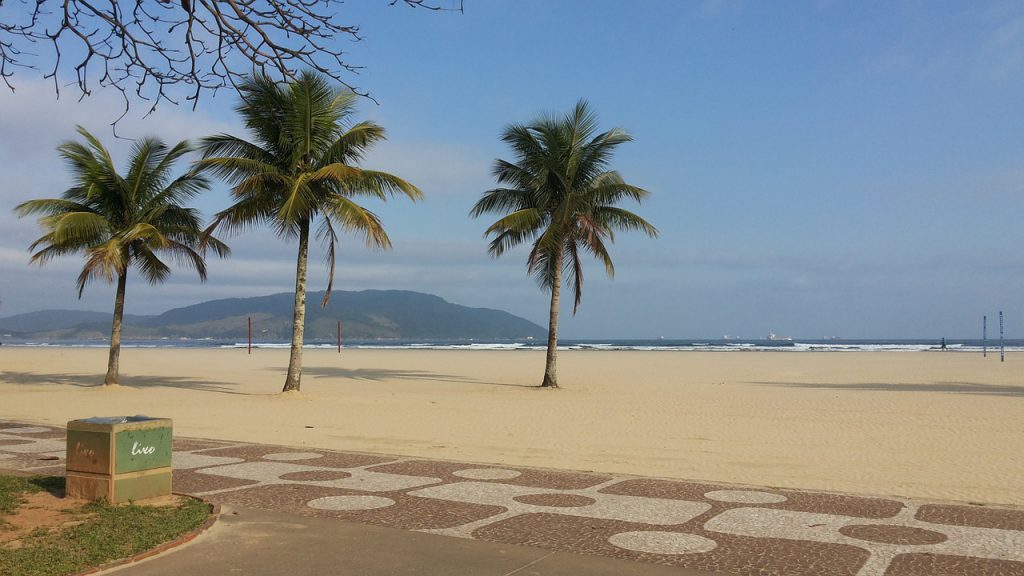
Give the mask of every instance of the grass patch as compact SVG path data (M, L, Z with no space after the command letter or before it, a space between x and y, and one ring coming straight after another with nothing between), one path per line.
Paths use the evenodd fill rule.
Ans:
M2 516L11 515L23 501L22 494L31 490L34 487L29 483L27 478L23 478L10 476L0 476L0 523L4 522Z
M15 576L55 576L78 572L116 560L141 553L196 529L209 517L210 511L208 504L192 499L185 499L175 506L147 506L133 505L111 506L101 503L90 503L72 511L71 515L81 518L81 523L63 528L37 529L19 539L20 546L0 548L0 574ZM63 487L63 478L16 478L0 476L0 515L10 515L22 501L21 494Z
M63 478L57 477L28 477L6 476L0 475L0 525L4 524L3 516L11 515L24 501L23 494L38 492L44 490L52 492L63 488L64 482Z

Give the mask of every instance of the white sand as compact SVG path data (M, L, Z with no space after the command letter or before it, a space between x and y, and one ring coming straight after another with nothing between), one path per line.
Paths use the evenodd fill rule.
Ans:
M560 391L535 389L544 367L541 351L306 351L302 394L285 397L278 395L287 361L287 350L207 349L125 349L122 354L122 386L111 391L97 386L105 373L106 349L1 348L0 353L0 418L61 425L70 419L99 415L145 414L173 418L177 435L487 462L861 493L1024 505L1024 354L1009 354L1005 363L968 353L602 352L581 351L560 353Z

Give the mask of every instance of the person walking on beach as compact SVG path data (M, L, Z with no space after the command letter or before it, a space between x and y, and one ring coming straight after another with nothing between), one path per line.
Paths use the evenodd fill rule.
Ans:
M941 350L945 351L947 349L944 336L943 338L942 336L941 343Z

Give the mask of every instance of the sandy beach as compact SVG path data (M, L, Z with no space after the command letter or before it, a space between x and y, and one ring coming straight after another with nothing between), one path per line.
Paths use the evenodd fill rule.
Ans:
M343 350L306 350L302 394L278 396L287 361L287 350L199 349L124 349L121 360L122 386L110 390L99 386L105 371L107 349L5 348L0 349L0 418L60 425L71 419L100 415L143 414L173 418L176 435L474 461L884 495L1024 505L1024 382L1020 354L1008 354L1004 364L993 354L944 353L628 352L567 351L560 354L560 391L535 389L543 369L542 351Z

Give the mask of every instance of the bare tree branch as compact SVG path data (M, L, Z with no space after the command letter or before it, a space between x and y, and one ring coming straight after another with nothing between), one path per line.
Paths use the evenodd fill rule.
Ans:
M62 85L76 85L80 98L88 97L96 86L115 90L123 97L126 114L136 100L147 101L148 115L162 102L177 104L182 96L195 107L204 93L215 93L257 70L283 80L292 79L300 69L311 69L326 75L362 96L370 94L349 82L362 68L349 62L342 40L361 41L361 27L340 22L342 0L13 0L0 0L0 79L13 92L15 72L39 69L39 62L53 62L44 68L43 77L53 80L58 98ZM397 4L434 11L463 11L463 0L384 0L392 7ZM62 77L74 71L74 82L62 84ZM52 51L48 57L34 51L47 47ZM74 68L61 67L69 57Z

